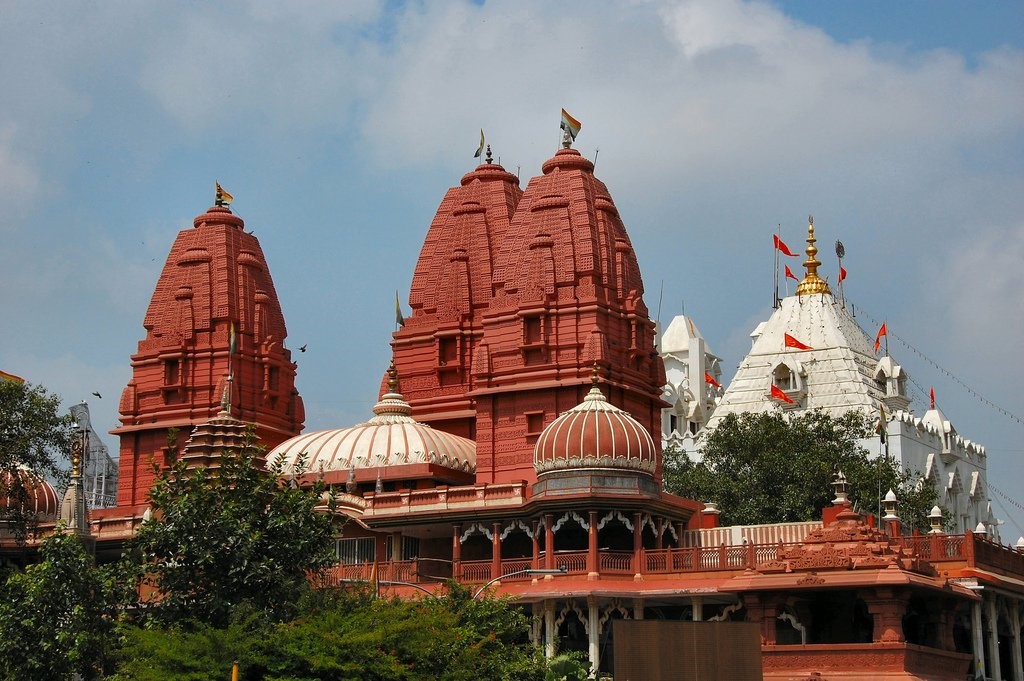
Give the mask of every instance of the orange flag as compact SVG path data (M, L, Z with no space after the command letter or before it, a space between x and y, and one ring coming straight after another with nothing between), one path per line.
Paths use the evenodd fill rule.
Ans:
M798 254L792 252L786 244L781 240L777 234L773 234L773 240L775 248L781 252L785 255L793 257L798 257Z
M705 382L717 388L721 388L721 385L706 371L704 376Z
M803 343L788 333L784 335L784 343L785 347L794 348L800 350L809 350L814 349L809 346Z
M795 276L791 270L788 265L785 265L785 276L799 282L800 280Z
M841 266L837 283L842 283L845 279L847 276L847 272L845 268Z
M785 402L790 404L794 404L794 401L780 388L772 383L771 390L771 397Z
M887 323L883 322L879 329L875 339L874 348L874 352L877 354L879 351L882 337L887 335L887 329L886 324Z

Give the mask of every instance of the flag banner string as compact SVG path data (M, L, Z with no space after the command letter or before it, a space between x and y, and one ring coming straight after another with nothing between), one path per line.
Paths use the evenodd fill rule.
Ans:
M994 491L1008 503L1020 511L1024 513L1024 505L1012 498L990 482L988 484L988 488ZM1009 520L1017 529L1021 534L1021 536L1024 536L1024 530L1014 519L1012 514L1000 503L1000 506Z
M1024 426L1024 419L993 402L968 385L960 378L943 367L908 342L907 340L887 329L887 336L896 340L902 345L959 385L970 394L983 403L999 412L1011 420ZM881 324L871 314L865 311L863 307L855 304L855 308L875 325ZM926 394L918 383L911 377L911 381L921 392L923 399Z

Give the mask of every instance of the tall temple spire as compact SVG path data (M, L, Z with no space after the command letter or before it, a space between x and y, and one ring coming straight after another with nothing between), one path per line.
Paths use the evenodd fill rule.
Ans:
M809 215L808 220L808 232L806 253L808 257L804 264L806 271L806 275L796 288L796 296L815 294L831 294L828 283L817 274L817 268L822 264L816 257L818 250L815 245L816 239L814 233L813 215Z

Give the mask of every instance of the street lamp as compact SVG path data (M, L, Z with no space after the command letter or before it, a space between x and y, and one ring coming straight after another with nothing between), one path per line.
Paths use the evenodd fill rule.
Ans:
M376 580L377 585L392 586L408 586L419 590L430 596L436 596L433 592L418 584L403 581L387 580ZM338 578L338 584L367 583L372 580L345 578Z
M492 579L479 588L473 596L473 600L477 598L491 585L503 579L520 575L563 575L567 573L567 566L562 565L560 568L552 569L524 569L511 572Z

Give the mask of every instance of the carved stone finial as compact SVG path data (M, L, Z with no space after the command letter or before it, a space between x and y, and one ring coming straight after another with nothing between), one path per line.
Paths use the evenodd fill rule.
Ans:
M387 372L389 376L388 383L390 393L398 393L399 387L398 372L393 359L392 359Z
M485 161L488 164L492 164L493 160L491 147L488 143L486 150Z
M572 136L568 130L564 130L563 135L562 144L563 148L567 149L571 148L572 142Z

